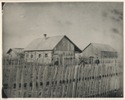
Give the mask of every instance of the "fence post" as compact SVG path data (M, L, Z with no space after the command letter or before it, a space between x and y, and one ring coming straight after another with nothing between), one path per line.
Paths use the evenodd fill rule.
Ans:
M56 77L56 81L57 81L55 89L55 96L58 97L59 97L60 93L59 88L60 88L59 84L60 85L59 83L61 78L61 74L62 68L61 66L58 66L58 71Z
M69 97L69 93L70 81L70 73L71 69L70 71L69 61L68 64L68 69L66 82L67 89L66 90L66 97Z
M35 66L36 68L36 63L34 64L33 62L33 64L32 68L33 66L32 77L33 75L32 80L32 97L35 97L36 85L36 71Z
M41 67L43 66L39 65L38 67L39 67L38 73L38 77L37 81L38 85L38 94L40 90L40 81L41 71ZM40 96L38 95L37 95L38 97ZM39 62L38 61L38 63L39 63Z
M98 74L99 68L96 64L96 97L98 94Z
M48 74L48 66L45 66L45 68L43 74L43 88L42 97L45 97L46 85Z
M77 77L77 84L76 93L76 97L79 97L80 93L81 86L80 83L81 79L80 81L81 75L81 70L82 72L81 67L81 65L78 66Z
M56 97L56 90L57 80L58 74L59 66L55 66L54 76L53 80L55 81L53 81L54 83L53 87L54 85L53 90L53 96Z
M67 84L69 84L68 91L68 97L72 97L72 86L73 80L72 82L73 78L72 80L73 69L73 66L68 67L71 69L69 69L70 73L68 81L69 79L69 83Z
M52 86L50 88L50 97L53 97L54 93L53 94L54 88L54 78L55 70L55 66L52 66L52 76L51 74L52 78L51 82Z
M10 70L10 76L9 80L10 88L10 93L9 93L11 98L12 96L13 98L13 91L14 93L13 89L13 85L14 79L12 79L16 77L17 76L13 77L15 73L14 68L15 70L15 62L13 60L11 64L10 67L11 65Z
M25 64L23 62L22 66L21 79L21 97L23 97L24 87L23 88L24 80L24 68Z
M82 97L85 97L86 83L85 81L86 73L86 65L87 67L86 63L85 65L82 66L84 67L82 71L83 71L82 80L82 84L83 88L82 91L83 89L82 93Z
M77 77L77 73L78 65L76 65L74 69L75 70L74 75L75 82L73 84L73 90L72 93L73 91L72 96L73 97L77 96L76 95L76 90L77 86L76 83Z
M66 65L64 68L65 68L65 71L63 75L63 88L62 93L62 97L65 97L66 93L65 89L66 91L66 82L68 70Z
M19 60L17 60L16 69L17 69L16 72L16 93L15 97L18 97L19 91L19 79L20 81L19 77L20 73L19 69L20 63L19 65Z
M80 81L80 92L79 97L82 97L83 95L83 87L84 83L83 85L83 79L84 67L83 63L81 64L81 68Z

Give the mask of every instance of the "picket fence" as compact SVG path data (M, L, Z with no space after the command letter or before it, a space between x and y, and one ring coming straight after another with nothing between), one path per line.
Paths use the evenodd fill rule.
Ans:
M36 98L49 98L68 97L72 98L73 97L108 97L109 92L110 93L116 93L120 88L120 81L121 73L118 66L116 59L114 59L110 60L110 62L106 59L100 59L100 64L90 63L92 64L79 63L81 64L74 64L73 61L68 65L52 65L42 64L35 62L26 62L23 60L13 60L3 59L3 89L7 97L16 98L14 97L23 98L29 97Z

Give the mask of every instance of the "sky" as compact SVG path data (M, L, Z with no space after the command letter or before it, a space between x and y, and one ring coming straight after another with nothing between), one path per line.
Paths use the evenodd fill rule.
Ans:
M118 3L112 2L100 2L102 3L96 2L55 2L51 2L45 3L47 2L39 3L6 3L3 8L2 22L3 28L2 26L3 32L3 52L6 53L6 51L10 48L24 48L33 40L37 38L43 37L43 34L47 34L48 37L53 36L60 35L64 35L68 36L82 51L89 43L93 42L96 43L108 44L110 45L120 53L120 55L123 55L123 3L121 2L116 2Z

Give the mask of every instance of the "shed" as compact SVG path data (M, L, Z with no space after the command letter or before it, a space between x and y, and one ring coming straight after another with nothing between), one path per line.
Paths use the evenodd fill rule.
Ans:
M85 47L85 48L82 52L82 56L85 57L92 57L105 58L117 58L117 51L109 45L105 44L94 43L90 43L89 45Z
M24 57L24 48L10 48L7 52L7 56L11 59L19 59Z

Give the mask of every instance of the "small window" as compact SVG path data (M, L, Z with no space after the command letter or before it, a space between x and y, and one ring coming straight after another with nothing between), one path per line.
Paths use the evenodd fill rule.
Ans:
M27 84L28 83L24 83L24 87L26 88Z
M33 58L33 55L31 55L31 58Z
M48 54L46 52L45 57L48 57Z
M40 59L41 55L40 53L38 57L39 57Z
M21 88L21 83L19 83L19 88Z
M38 87L38 83L36 81L36 87Z
M14 82L14 88L16 88L16 84Z
M30 87L32 87L32 83L30 81Z
M41 81L40 83L41 87L43 84Z

